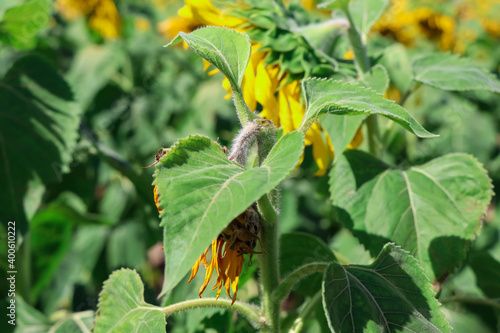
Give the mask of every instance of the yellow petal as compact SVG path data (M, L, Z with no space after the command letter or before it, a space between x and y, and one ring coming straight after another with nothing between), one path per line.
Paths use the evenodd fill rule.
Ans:
M272 78L269 74L264 65L264 61L261 61L257 67L257 74L255 80L255 95L256 99L263 107L263 111L261 112L261 116L272 121L275 126L279 126L279 106L278 101L275 96L276 87L278 86L277 78Z
M225 76L222 83L222 84L224 88L227 92L226 96L223 98L227 99L229 99L231 98L232 90L229 81Z
M186 5L190 8L191 13L194 19L200 22L205 25L213 25L220 26L235 27L245 22L244 20L226 15L222 11L217 8L208 0L185 0Z
M335 150L330 137L327 131L323 129L323 132L325 136L327 144L329 151L330 157L333 159L335 155Z
M347 147L346 149L355 149L359 147L363 141L364 139L362 131L360 126L356 132L355 136L353 138L350 143Z

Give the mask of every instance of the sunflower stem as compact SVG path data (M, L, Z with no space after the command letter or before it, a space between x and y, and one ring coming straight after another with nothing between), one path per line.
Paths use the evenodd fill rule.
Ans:
M216 307L230 310L234 310L243 315L256 327L262 326L262 321L263 319L260 314L260 310L257 306L236 300L233 305L231 299L202 298L200 298L176 303L160 309L167 317L173 314L190 309L208 307Z
M240 88L233 85L231 87L232 91L232 95L238 116L242 127L244 127L250 122L254 120L260 118L252 112L244 100L243 95Z
M273 297L273 291L277 289L279 285L279 265L278 220L278 215L270 201L268 195L264 195L258 202L259 210L263 218L262 224L261 239L263 248L266 253L258 256L259 260L261 275L262 309L262 313L265 323L261 330L263 332L280 332L280 299Z
M360 79L364 78L365 73L370 71L371 67L369 58L366 50L366 46L363 42L360 31L357 28L347 6L343 10L349 22L348 37L349 41L355 57L355 63L358 75ZM382 143L380 131L378 123L377 115L372 114L367 117L366 122L368 134L368 140L369 150L372 155L376 157L381 157Z
M314 273L321 273L326 270L330 263L326 262L313 262L304 265L300 267L293 271L285 277L277 289L273 293L273 298L275 299L282 300L286 298L294 285L304 278Z

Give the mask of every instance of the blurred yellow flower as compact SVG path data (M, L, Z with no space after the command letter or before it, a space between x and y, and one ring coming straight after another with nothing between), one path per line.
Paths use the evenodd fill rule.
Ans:
M142 31L146 31L150 30L151 26L151 24L149 20L143 17L138 17L134 19L134 26L137 30Z
M178 10L178 17L170 18L163 21L158 24L158 30L168 39L172 39L180 32L191 32L197 28L205 25L220 26L222 25L228 27L234 28L245 22L245 20L238 18L229 16L225 13L216 7L208 0L185 0L185 5Z
M452 17L438 12L429 7L424 6L413 8L410 0L392 0L390 6L374 26L373 30L385 35L391 36L400 42L407 46L413 46L418 38L424 37L428 39L437 41L439 48L444 51L452 49L456 40L455 31L456 26L455 21Z
M115 4L112 0L57 0L56 5L58 11L68 20L73 20L81 16L88 16L88 22L90 27L100 33L104 38L111 39L118 37L121 29L121 20Z

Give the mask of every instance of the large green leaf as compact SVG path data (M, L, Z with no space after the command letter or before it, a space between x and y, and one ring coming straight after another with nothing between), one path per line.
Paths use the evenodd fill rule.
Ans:
M203 136L191 136L176 143L157 166L155 183L158 187L160 207L163 211L161 226L165 227L164 243L166 260L163 294L171 290L187 272L202 253L227 225L254 202L274 188L293 171L302 155L304 135L299 132L291 132L284 135L273 148L261 166L247 170L235 162L228 160L220 145Z
M446 90L458 91L471 90L486 90L496 92L500 92L500 82L492 75L469 59L453 54L441 53L436 53L422 57L416 60L413 65L413 69L415 80L434 87Z
M384 12L388 4L389 0L353 0L349 5L349 10L354 22L361 33L365 35L369 32L371 28Z
M166 321L165 315L160 309L145 302L143 294L144 287L140 277L137 272L129 269L122 269L112 273L109 278L105 283L99 297L98 311L97 313L93 332L97 333L104 332L108 333L115 332L165 332Z
M241 84L251 53L251 45L248 35L237 32L233 30L221 27L207 27L188 33L181 32L166 46L175 45L184 41L193 49L195 53L207 60L220 70L228 79L234 88L239 88Z
M440 135L440 137L417 141L414 149L407 149L408 155L411 160L418 160L429 159L443 155L450 152L459 152L472 154L481 162L485 163L489 161L497 145L497 132L492 113L480 112L477 103L472 103L463 97L452 92L445 92L431 87L423 86L408 99L406 104L425 125L433 128L433 132Z
M488 253L484 251L475 253L470 257L469 264L472 268L476 276L477 282L478 287L483 291L485 295L491 298L500 299L500 263Z
M16 308L18 316L14 332L17 333L23 333L27 332L34 333L45 333L47 332L60 333L70 332L79 333L77 332L86 333L90 332L94 318L94 311L87 311L65 314L59 313L57 321L50 321L49 318L25 302L21 297L16 297Z
M403 45L396 43L386 48L380 62L387 70L391 81L403 94L410 88L413 81L412 66L408 55L407 50Z
M34 36L44 27L48 25L50 18L50 13L52 4L51 1L45 0L32 0L17 6L7 9L0 23L0 38L13 47L22 49L34 46L35 42Z
M300 267L311 263L324 262L330 262L336 259L330 248L319 238L310 234L297 232L282 234L280 241L280 276L283 278ZM321 274L317 273L310 276L298 283L297 287L293 288L300 294L313 295L320 289L321 283Z
M23 199L30 183L36 180L46 183L61 181L61 174L67 170L78 135L80 109L73 101L73 96L68 85L48 62L35 55L28 55L17 60L0 83L0 186L2 190L0 194L0 216L4 219L16 220L19 231L25 232L27 228L25 212L23 206Z
M339 9L346 9L349 3L349 0L319 0L318 3L318 7L332 10Z
M306 129L319 117L325 114L356 115L380 114L396 122L409 131L423 138L436 136L427 131L403 108L392 101L385 99L379 94L374 91L355 84L313 78L311 79L306 79L302 81L302 92L306 105L306 109L301 128Z
M336 158L346 149L351 142L366 116L364 115L351 116L328 114L320 118L319 121L323 129L327 131L336 152L335 157ZM381 65L376 65L367 73L365 75L361 83L381 94L384 94L389 84L389 77L385 68Z
M473 239L480 227L480 218L484 213L492 195L490 180L482 166L471 155L459 154L452 154L441 157L419 166L415 166L405 170L397 169L385 164L363 151L347 151L337 161L330 174L330 186L331 196L339 220L350 229L372 253L378 252L382 244L388 241L393 241L402 246L418 259L427 274L437 279L452 271L465 257L468 243Z
M399 247L389 243L382 250L375 262L367 266L350 265L345 267L334 261L325 272L323 287L323 305L331 331L339 333L346 332L450 332L451 328L445 320L439 304L435 298L431 283L413 257Z
M336 160L348 146L366 117L365 115L347 116L340 116L328 114L320 118L319 122L324 130L326 130L330 138L335 151L334 157Z

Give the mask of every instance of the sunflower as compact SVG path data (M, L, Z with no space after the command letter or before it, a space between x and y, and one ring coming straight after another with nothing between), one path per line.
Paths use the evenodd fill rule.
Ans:
M266 64L272 50L253 40L251 57L242 82L242 89L244 99L251 110L260 110L260 116L272 121L275 126L283 127L284 133L296 130L300 125L306 109L300 100L300 80L304 74L291 73L278 64ZM231 12L218 9L208 0L186 0L185 5L178 12L178 17L170 18L160 24L158 28L167 38L174 38L180 31L189 32L203 25L220 25L235 28L240 31L250 31L254 26L244 18L231 16ZM318 124L313 124L306 134L305 146L311 146L314 159L318 168L316 175L321 176L326 173L330 159L334 157L334 149L329 138L329 134ZM349 148L357 148L363 139L360 130ZM224 77L223 84L228 93L225 98L230 100L231 94L231 88L228 80ZM205 71L210 67L210 63L204 61ZM216 74L218 69L210 70L209 75Z
M200 298L207 287L214 272L216 273L217 279L216 283L212 290L218 289L216 297L218 300L223 287L234 305L237 295L239 279L242 271L245 260L245 255L250 255L249 264L251 266L253 254L265 253L254 251L259 239L258 234L261 229L260 217L258 213L256 204L255 203L241 214L229 224L203 253L193 265L188 283L197 275L201 262L206 270L204 282L199 290ZM159 197L157 191L157 185L154 188L154 200L160 214L162 211L159 206ZM207 256L210 251L210 257Z
M113 39L119 36L121 28L121 20L115 4L112 0L57 0L56 5L57 9L67 20L71 21L81 16L87 16L89 26L94 30L100 33L105 39Z

